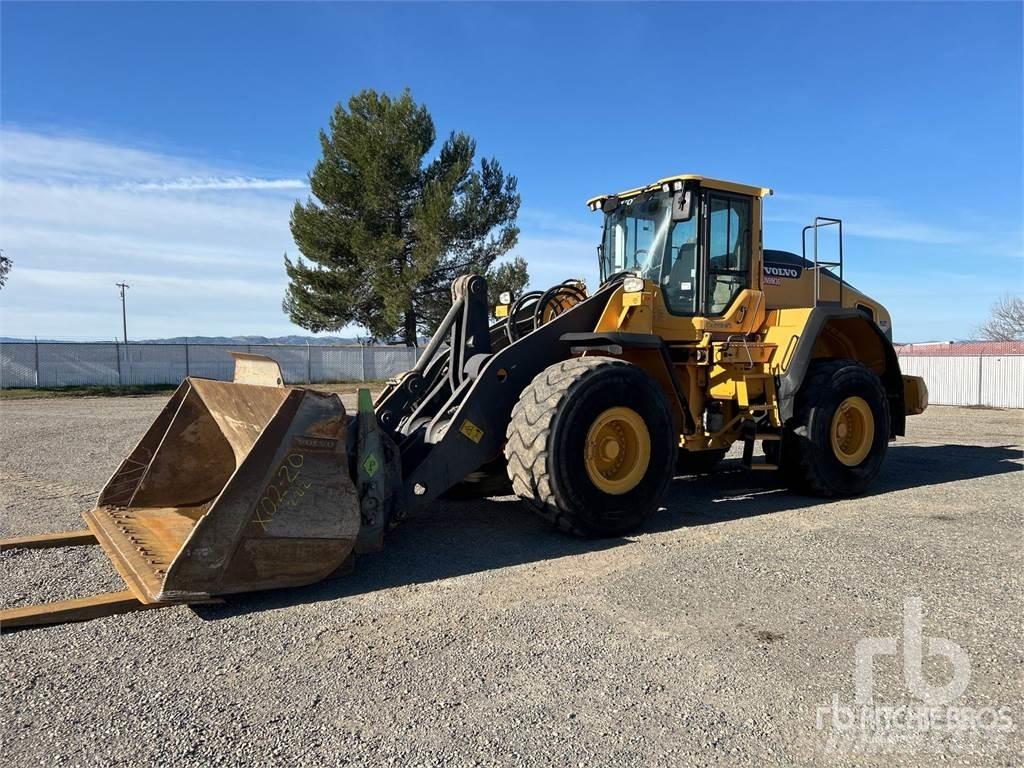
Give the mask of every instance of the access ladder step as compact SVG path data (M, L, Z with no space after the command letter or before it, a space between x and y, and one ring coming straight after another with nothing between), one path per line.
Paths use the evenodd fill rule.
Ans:
M765 461L756 463L753 460L753 450L755 441L778 441L782 439L781 433L773 432L757 432L755 423L751 420L746 420L741 427L743 446L742 463L747 469L766 471L776 470L780 467L776 464Z

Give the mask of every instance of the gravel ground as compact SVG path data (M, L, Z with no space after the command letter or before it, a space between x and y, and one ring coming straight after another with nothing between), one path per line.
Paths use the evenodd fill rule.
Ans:
M354 575L307 588L231 598L224 606L178 607L14 633L0 637L3 688L0 733L8 764L521 765L849 765L1020 764L1023 728L1021 514L1024 412L934 407L910 422L910 435L894 445L870 496L824 504L774 488L768 473L747 473L731 458L715 477L677 479L661 512L637 536L589 543L554 533L512 499L442 503L392 534L383 553L360 558ZM166 400L161 397L0 402L0 536L83 527L79 515ZM1008 706L1014 730L906 731L908 743L865 742L868 730L837 731L831 705L853 706L854 645L865 636L902 637L904 599L922 599L924 635L949 639L968 653L971 681L956 705L977 712ZM0 599L8 606L124 588L98 547L8 552L0 556ZM875 659L875 704L912 704L899 655ZM951 666L933 655L923 666L935 686L949 680Z

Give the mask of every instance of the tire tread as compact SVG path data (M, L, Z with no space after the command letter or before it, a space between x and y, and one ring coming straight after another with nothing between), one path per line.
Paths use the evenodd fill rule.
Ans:
M548 474L548 463L552 425L555 416L563 406L589 379L608 367L630 365L622 360L605 357L580 357L561 362L542 371L523 391L512 411L504 452L507 460L509 477L516 495L528 503L535 513L561 531L587 537L592 534L568 509L571 505L559 496Z
M795 490L817 496L832 497L840 495L821 471L821 465L814 453L815 447L807 440L798 440L795 430L808 430L812 409L822 405L826 394L849 377L861 377L867 372L878 397L888 411L888 402L884 388L879 378L864 365L851 359L836 359L813 363L811 368L798 396L793 421L784 434L782 469L788 485ZM876 429L888 429L888 423L876 425Z

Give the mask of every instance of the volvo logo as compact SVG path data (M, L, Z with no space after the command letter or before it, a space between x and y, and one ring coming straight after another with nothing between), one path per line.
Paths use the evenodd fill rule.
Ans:
M800 277L802 272L802 267L784 265L764 264L763 270L765 275L767 276L792 279L796 279Z

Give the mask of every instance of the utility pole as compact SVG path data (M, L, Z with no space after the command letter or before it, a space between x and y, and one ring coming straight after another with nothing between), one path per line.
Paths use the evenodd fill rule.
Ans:
M120 295L122 306L123 336L125 345L127 345L126 317L125 304L125 290L131 287L127 284L123 282L114 284L120 289Z

